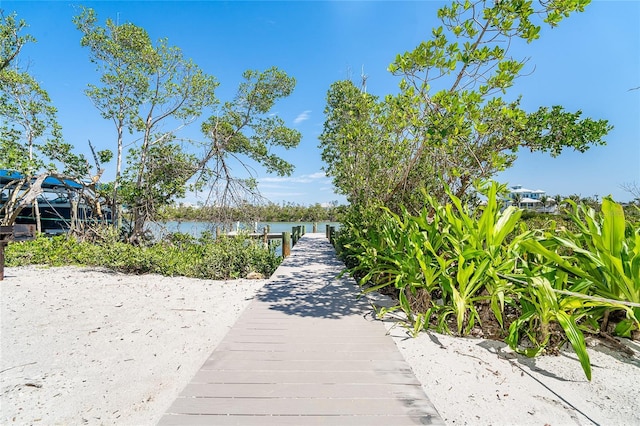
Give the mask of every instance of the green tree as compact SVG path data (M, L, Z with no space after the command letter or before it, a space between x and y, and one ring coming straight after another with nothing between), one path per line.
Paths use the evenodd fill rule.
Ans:
M388 69L401 78L399 94L387 96L373 107L374 98L364 93L358 94L344 82L335 83L329 91L325 128L320 140L327 173L333 177L335 186L353 202L359 202L353 193L363 191L355 186L373 187L373 197L395 210L402 204L416 213L424 202L416 196L424 189L442 202L447 201L446 187L461 199L471 194L475 180L488 178L512 165L520 148L558 155L567 147L583 152L594 144L604 144L602 138L611 128L605 120L582 119L581 112L566 112L561 106L543 107L531 113L520 108L520 99L511 102L502 98L522 71L526 61L509 57L508 49L518 38L530 43L537 38L543 23L554 26L571 13L583 10L588 0L569 0L561 2L540 2L538 9L534 9L532 1L476 1L455 1L437 12L443 24L433 29L431 39L420 44L416 49L397 56ZM355 150L366 153L359 166L354 164ZM349 93L340 100L335 93Z
M0 71L6 69L18 56L23 46L29 42L35 42L35 38L30 35L21 35L22 30L28 26L24 20L16 21L16 13L5 16L3 11L0 8Z
M545 194L544 194L540 197L540 201L544 210L545 211L550 202L550 197Z
M0 167L18 171L27 175L31 175L44 170L55 171L58 163L63 166L62 173L76 177L85 177L88 172L88 165L83 156L72 154L73 147L63 141L61 130L56 118L57 110L52 104L48 94L30 74L10 68L0 72L0 115L2 122L0 129L1 147L4 154L0 160Z
M253 166L247 160L265 168L268 173L274 173L280 176L288 176L293 172L294 166L270 150L276 147L287 149L295 148L301 140L301 134L297 130L286 127L282 118L270 112L277 101L290 95L295 87L295 79L276 67L272 67L264 71L248 70L243 73L243 79L233 100L224 103L217 114L213 115L202 124L202 131L207 139L204 143L205 155L200 159L198 169L198 182L205 183L209 190L210 198L219 206L220 220L231 220L230 207L253 202L261 198L257 190L257 182ZM248 177L239 179L232 168L239 165Z
M113 198L116 205L123 201L133 213L132 239L137 239L144 231L144 224L158 215L161 207L184 195L190 186L198 191L207 188L211 191L211 202L219 206L238 206L257 193L255 177L251 174L252 168L242 161L247 157L270 172L288 176L294 167L270 150L274 147L291 148L298 145L301 135L296 131L285 127L282 119L269 113L277 100L290 94L295 86L295 80L274 67L263 72L246 71L234 100L220 105L214 93L218 84L212 76L206 74L190 60L184 58L179 48L171 46L163 39L154 44L144 29L130 23L118 24L108 19L104 27L98 26L95 11L84 9L73 21L83 34L81 43L90 49L91 59L101 72L100 85L90 85L87 93L104 117L114 122L117 132L117 156L116 177L113 187ZM179 140L179 131L199 118L204 111L214 107L216 112L201 125L206 141ZM127 153L127 168L122 172L124 131L140 136L138 145ZM236 159L250 175L240 180L233 171L229 159ZM205 152L197 157L193 152Z
M86 93L104 118L113 122L117 131L116 150L116 167L112 201L114 211L120 225L121 215L121 204L118 195L123 162L124 132L133 133L138 123L137 118L140 107L144 101L144 96L149 87L148 77L155 57L149 36L145 30L129 23L120 25L108 18L104 27L97 26L97 16L94 10L83 8L80 14L73 18L73 22L82 33L81 45L90 49L90 59L101 73L100 85L89 84Z
M366 204L371 200L383 199L389 188L389 182L384 173L381 163L389 149L384 148L392 148L391 153L400 151L385 143L387 139L383 136L377 122L379 115L380 102L377 97L370 95L359 89L350 81L338 81L332 85L328 92L325 112L326 118L323 131L319 138L326 173L333 177L334 186L354 204Z
M27 26L24 21L16 21L15 13L6 17L0 11L0 111L0 167L19 172L23 177L1 189L8 191L8 201L2 205L2 224L12 224L22 208L33 203L37 214L37 203L34 203L41 190L40 186L47 174L60 172L66 177L86 177L89 171L88 163L84 157L73 153L73 147L64 141L56 116L57 112L48 94L31 74L21 69L18 60L18 55L25 43L36 41L32 36L19 34ZM32 180L36 174L42 174L38 179Z
M173 141L176 132L199 117L204 109L217 103L214 93L217 84L212 76L204 74L192 61L184 59L180 49L166 46L166 41L161 40L155 49L157 57L149 76L149 88L145 102L137 119L137 128L143 132L141 148L128 154L136 160L132 170L127 170L135 191L129 192L125 202L132 208L134 216L134 234L142 233L146 220L155 218L159 201L165 204L176 197L185 196L187 181L198 171L198 163L195 156L184 151L181 145ZM163 131L163 124L170 120L177 121L178 128L167 131Z
M519 208L521 207L522 197L523 196L519 193L514 193L512 199L512 204L514 204Z
M104 27L96 26L97 18L93 10L85 9L74 20L78 29L83 32L82 45L90 48L91 59L102 73L100 86L91 85L87 93L104 117L113 121L117 130L117 163L113 197L115 205L119 205L118 193L121 182L124 136L124 130L141 134L140 146L133 149L128 153L128 168L124 176L126 188L122 201L129 206L133 214L133 239L141 236L146 221L155 217L159 206L185 194L187 181L198 170L198 164L193 156L184 151L181 144L175 142L177 132L197 119L205 109L217 103L214 92L218 84L213 77L205 74L190 60L184 58L180 49L168 45L165 39L153 44L145 30L130 23L118 24L108 19ZM165 131L167 125L175 127Z

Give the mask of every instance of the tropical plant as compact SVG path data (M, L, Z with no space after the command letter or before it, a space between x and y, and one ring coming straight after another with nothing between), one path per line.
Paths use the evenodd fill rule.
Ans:
M296 80L275 66L264 71L248 70L243 73L243 80L239 85L236 95L232 101L225 102L218 113L211 116L203 123L201 129L207 140L202 143L205 154L199 160L197 180L208 188L210 201L220 207L219 212L223 214L218 220L229 221L228 209L233 206L237 207L252 201L262 200L257 190L257 180L252 167L245 163L247 158L264 167L268 173L274 173L280 176L288 176L293 172L294 166L279 156L271 152L272 146L287 149L295 148L300 142L302 135L296 130L285 126L284 120L271 111L277 101L288 96L294 91ZM242 168L250 176L240 180L232 174L234 165Z
M569 215L578 228L578 232L565 231L555 235L548 235L545 239L527 241L522 245L529 251L540 256L546 261L567 273L567 284L587 290L583 292L605 299L599 310L600 329L606 332L610 309L623 312L625 318L618 323L614 331L618 335L629 336L633 330L638 330L640 323L640 227L637 223L626 222L623 207L606 196L602 201L601 211L599 215L591 208L569 200L572 210ZM562 253L571 253L564 257Z
M540 201L544 210L546 211L546 209L550 202L550 197L545 194L544 194L540 197Z
M233 174L233 161L238 160L242 169L252 175L252 169L243 162L244 156L265 167L268 173L291 174L294 166L270 151L271 147L293 148L300 143L300 133L285 126L283 120L270 112L276 101L292 94L296 80L274 66L264 71L249 70L244 73L234 100L221 104L214 94L218 85L214 77L206 74L190 60L186 59L179 48L170 46L164 38L153 43L144 29L131 23L120 24L108 18L104 27L97 25L97 17L93 9L84 9L73 21L82 33L81 45L89 48L92 61L101 73L99 85L89 85L87 93L104 118L114 121L117 134L116 171L112 199L118 212L122 203L127 206L133 217L132 241L137 241L144 233L145 222L158 218L161 208L184 195L188 188L200 191L209 190L210 198L206 202L220 206L238 206L257 196L255 176L241 179ZM178 133L201 116L206 110L212 114L200 125L206 141L179 140ZM128 166L124 172L124 131L140 135L140 143L127 153ZM203 152L200 157L192 152ZM175 126L166 130L166 124Z
M425 328L465 335L481 329L485 336L502 337L515 350L528 356L555 352L568 340L576 352L586 376L591 378L591 369L584 334L602 334L607 332L607 322L611 322L614 334L629 336L638 331L638 295L640 226L633 222L625 222L622 207L608 197L603 200L600 217L589 206L573 204L570 226L558 227L555 220L536 221L530 230L520 219L522 211L511 205L502 211L499 201L505 188L493 183L479 188L487 202L474 210L449 191L450 203L441 206L432 196L424 194L424 206L419 215L412 215L405 209L399 215L384 207L366 210L344 222L337 240L338 251L353 275L358 278L364 292L390 290L398 299L397 305L379 310L380 315L397 310L404 311L409 329L416 333Z
M569 297L556 293L549 279L544 276L535 276L530 278L529 283L518 291L520 305L522 312L521 316L510 325L509 334L505 340L511 348L530 357L536 356L548 349L552 333L552 327L554 323L558 323L566 335L578 357L587 379L591 381L591 364L586 348L585 338L578 326L578 322L585 313L582 304L573 297ZM521 334L525 334L530 342L534 344L533 348L521 348Z
M523 196L519 193L515 193L512 197L512 204L515 204L516 207L519 208L521 207L522 197Z
M30 35L21 35L22 30L27 27L26 21L22 20L17 21L15 13L6 16L0 9L0 72L7 68L10 64L16 60L23 46L27 43L36 41L34 37Z
M392 286L397 290L399 308L405 312L413 328L418 331L435 316L438 330L449 331L449 315L454 315L457 334L468 334L480 319L476 304L486 302L501 326L505 300L509 298L508 289L510 283L501 276L512 271L516 262L514 251L522 239L531 235L528 231L507 241L507 237L515 230L521 212L512 206L501 212L498 193L505 189L494 183L479 189L488 199L481 212L473 212L449 191L451 203L441 207L432 196L424 194L425 206L418 215L412 215L405 209L400 216L386 208L362 231L347 223L342 226L352 239L343 246L343 257L351 256L348 262L354 265L350 271L360 278L361 285L369 285L365 291L373 291ZM421 303L421 309L415 313L416 297Z

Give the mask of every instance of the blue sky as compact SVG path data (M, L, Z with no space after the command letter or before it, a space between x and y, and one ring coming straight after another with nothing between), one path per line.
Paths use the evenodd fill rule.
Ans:
M112 123L104 120L83 93L87 84L97 82L99 76L88 59L88 51L80 47L80 34L71 21L81 5L95 9L101 24L108 18L131 22L146 29L154 40L165 37L220 83L217 94L222 101L232 98L244 70L277 66L296 78L297 85L293 95L277 104L274 109L288 125L299 130L304 138L295 151L283 151L282 155L297 166L293 176L286 178L270 176L257 168L262 193L271 201L309 204L345 200L334 193L330 179L324 176L317 138L322 131L325 96L332 82L350 77L358 82L363 67L366 75L368 92L378 95L397 92L398 79L385 71L396 55L412 49L428 37L432 27L439 25L435 11L445 3L438 1L346 1L334 2L316 1L260 2L238 1L121 1L84 2L64 1L0 1L0 9L7 13L15 12L29 24L28 32L39 40L23 49L21 60L49 93L58 111L65 138L82 152L88 152L88 138L99 149L115 149L116 134ZM513 50L513 56L530 58L527 69L531 74L519 79L509 93L510 98L521 93L523 107L532 111L543 105L562 105L569 111L582 110L585 117L608 119L615 128L606 138L608 145L595 147L583 154L568 151L557 158L521 151L514 167L496 176L502 182L546 191L551 195L611 195L622 202L631 197L620 188L621 184L635 182L640 185L640 90L629 90L640 86L640 1L594 1L583 13L573 15L554 29L543 28L540 40ZM113 176L114 162L104 176L108 179ZM199 124L189 130L198 135Z

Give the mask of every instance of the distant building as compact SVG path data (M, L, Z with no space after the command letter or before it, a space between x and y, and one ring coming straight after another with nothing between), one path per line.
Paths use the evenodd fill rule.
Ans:
M524 188L520 185L514 185L509 188L509 193L508 197L505 201L505 204L510 205L508 204L524 209L549 212L556 209L552 207L550 210L548 205L554 202L551 198L546 197L546 191L540 190L533 190ZM546 200L546 205L542 202Z

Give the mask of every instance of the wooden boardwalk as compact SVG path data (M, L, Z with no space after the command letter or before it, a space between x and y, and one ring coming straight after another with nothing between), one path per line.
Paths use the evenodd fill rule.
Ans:
M160 420L159 425L390 425L444 424L382 323L372 320L370 307L366 301L358 299L358 286L349 278L335 278L343 267L323 234L307 234L299 242L212 354Z

